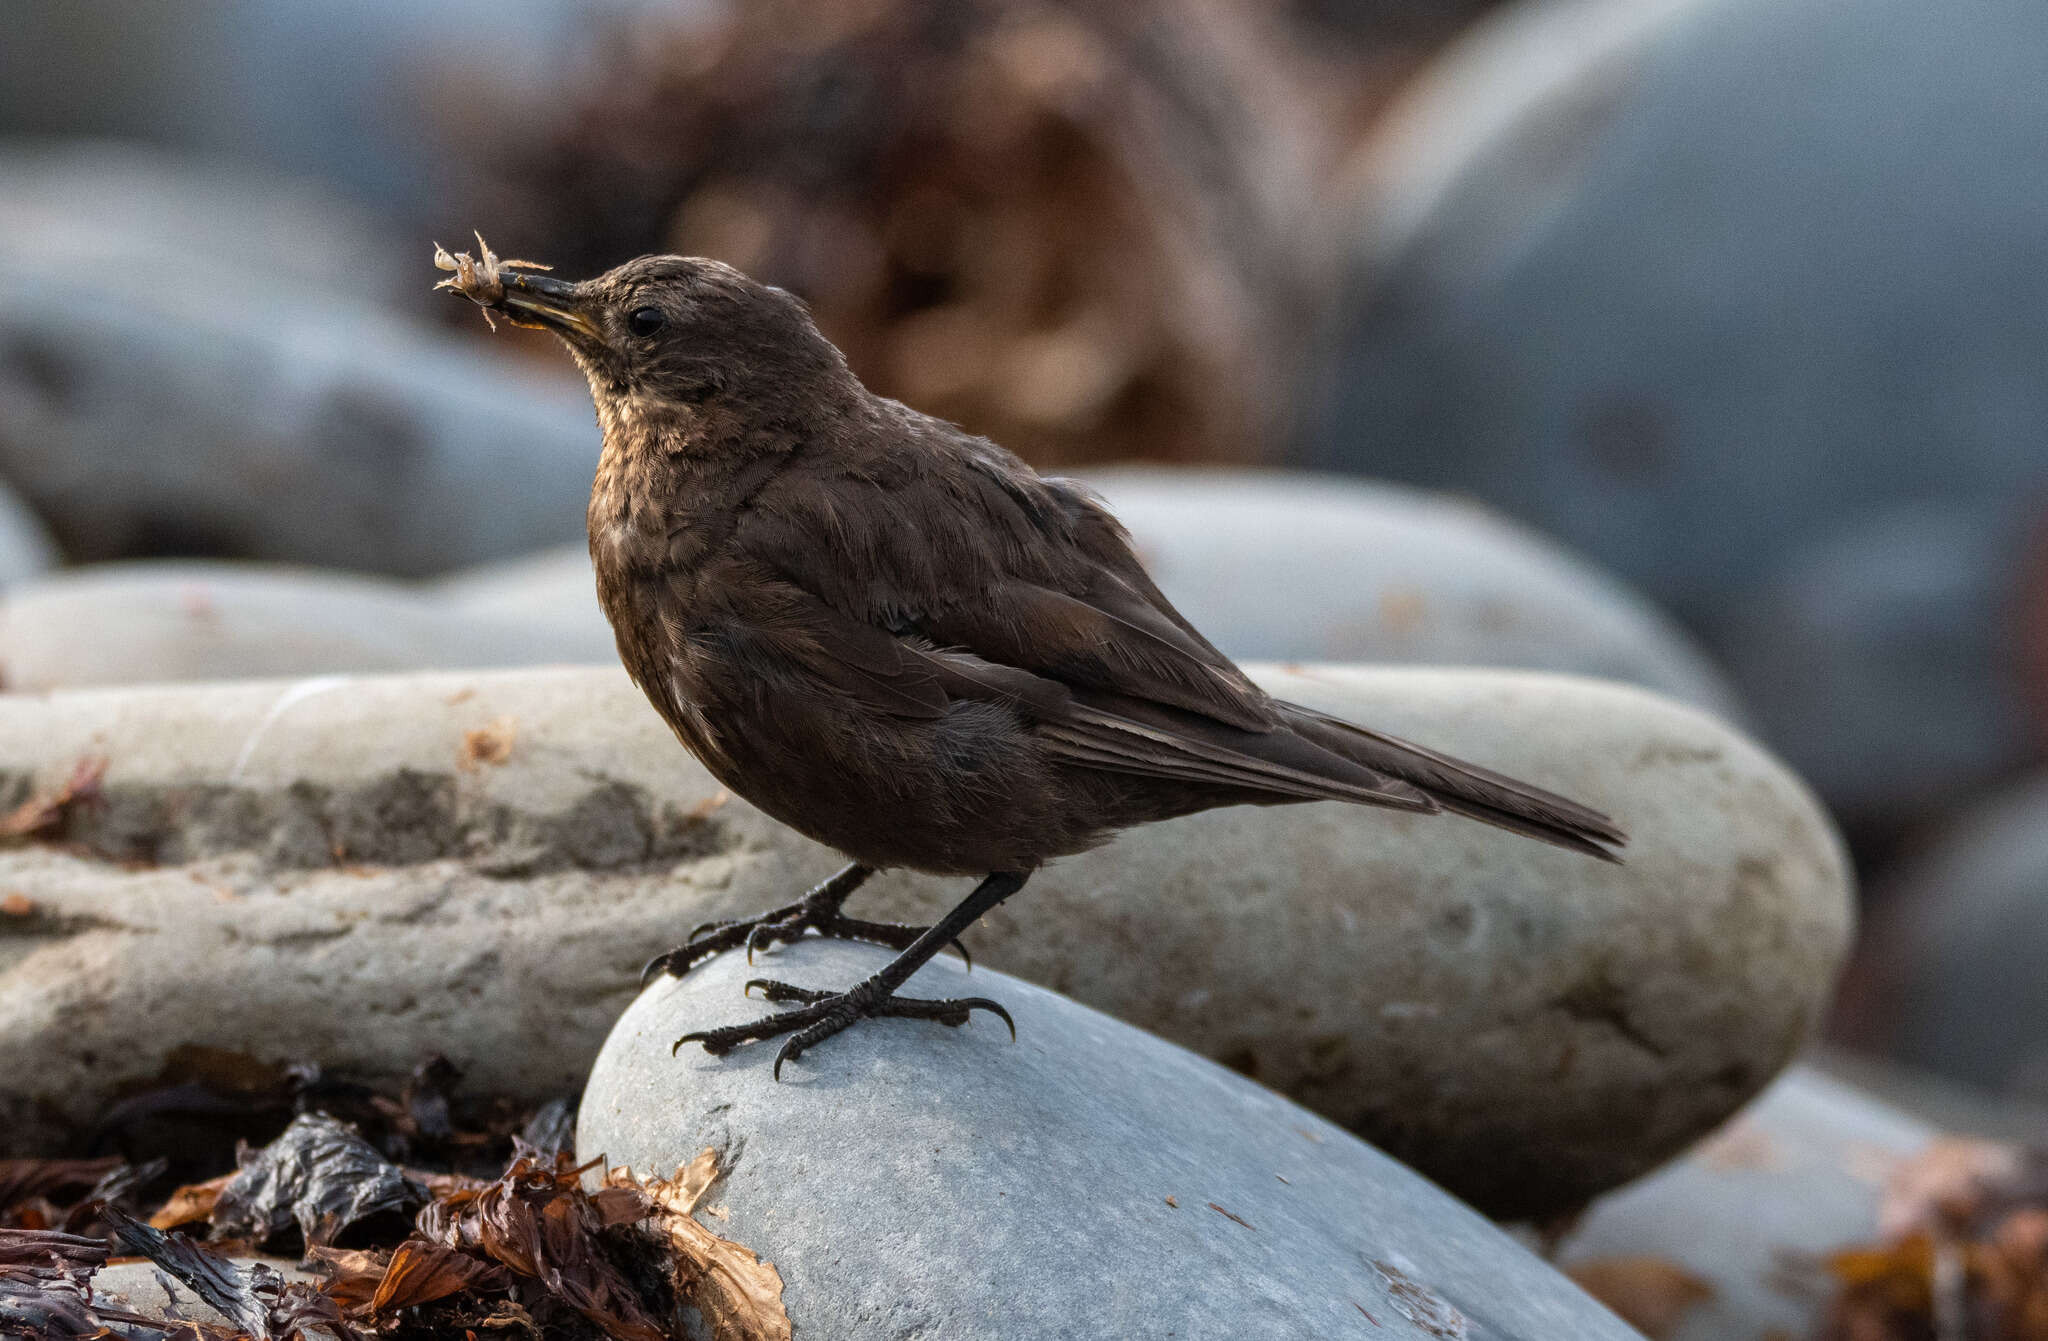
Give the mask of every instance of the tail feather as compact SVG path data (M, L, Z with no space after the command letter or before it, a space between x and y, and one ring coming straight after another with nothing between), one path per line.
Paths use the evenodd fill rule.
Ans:
M1410 783L1438 802L1444 809L1551 844L1617 863L1622 859L1612 849L1626 845L1626 834L1606 815L1548 791L1388 735L1295 704L1276 703L1295 732L1322 747L1376 771Z

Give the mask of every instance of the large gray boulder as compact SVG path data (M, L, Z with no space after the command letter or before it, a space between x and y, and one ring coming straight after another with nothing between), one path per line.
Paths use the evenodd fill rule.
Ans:
M1636 689L1524 672L1265 668L1253 672L1272 690L1540 782L1612 811L1633 835L1627 866L1608 866L1456 818L1423 819L1332 805L1220 811L1145 828L1046 871L969 935L978 958L1233 1065L1377 1142L1492 1212L1547 1214L1642 1172L1709 1128L1766 1082L1799 1045L1825 1001L1851 926L1848 871L1829 823L1794 777L1722 722ZM720 792L615 668L301 681L0 696L0 807L59 792L84 760L104 759L105 776L32 843L0 851L0 890L22 893L28 909L0 918L0 1129L17 1148L46 1147L190 1042L402 1078L427 1051L448 1052L479 1090L539 1099L574 1085L633 989L637 966L700 921L778 904L835 868L838 859ZM870 916L928 922L963 896L964 883L888 874L855 904Z
M1969 503L1919 501L1792 547L1780 569L1716 624L1716 648L1737 681L1747 687L1755 730L1792 761L1845 821L1879 827L1920 824L1991 778L2021 768L2040 754L2037 715L2018 645L2028 636L2013 618L2015 607L2035 599L2015 569L2033 519L1996 526Z
M1365 1336L1437 1341L1447 1337L1625 1339L1638 1335L1466 1206L1346 1132L1224 1068L1054 994L999 973L935 962L910 980L911 995L994 995L1017 1019L1017 1045L986 1015L959 1031L924 1022L873 1021L819 1046L771 1080L773 1043L719 1059L669 1045L683 1032L741 1020L765 1008L740 994L752 971L736 954L647 990L617 1023L594 1066L578 1120L578 1155L665 1179L709 1145L731 1166L714 1195L725 1213L714 1229L773 1262L784 1283L782 1301L799 1335L923 1338L1163 1336L1244 1339ZM810 986L849 986L888 960L878 949L809 941L778 958L774 970Z
M1362 169L1359 274L1329 386L1295 459L1471 493L1560 537L1727 645L1739 685L1767 727L1798 718L1802 692L1769 640L1814 648L1852 619L1858 652L1828 682L1830 734L1768 736L1823 787L1878 823L1894 821L1932 777L1950 797L2001 772L2022 749L2022 724L1999 653L2014 641L2003 624L2048 473L2048 199L2048 8L2018 0L1863 0L1543 0L1506 9L1448 51L1389 115ZM1892 707L1931 686L1929 723L1959 723L1959 734L1903 729ZM1830 604L1784 597L1825 570L1840 586ZM1754 608L1760 591L1777 606L1770 628L1722 630ZM1917 539L1931 528L1975 538L1932 550ZM1873 563L1848 561L1897 536L1904 548ZM1881 778L1906 794L1868 803ZM1935 592L1958 597L1945 616L1931 613Z
M1847 1009L1856 1042L1900 1061L1989 1092L2048 1104L2048 977L2042 966L2048 931L2048 777L2035 776L1984 799L1954 819L1927 848L1888 874L1867 939L1860 948Z
M1296 472L1125 468L1086 475L1129 529L1154 579L1193 623L1235 656L1254 660L1491 666L1563 671L1634 683L1735 719L1740 714L1731 688L1684 631L1634 591L1569 550L1471 499L1399 485Z

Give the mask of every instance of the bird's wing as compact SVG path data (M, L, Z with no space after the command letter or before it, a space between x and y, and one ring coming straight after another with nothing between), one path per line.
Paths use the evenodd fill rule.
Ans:
M1060 682L1175 708L1252 732L1283 728L1267 696L1177 613L1146 576L1118 522L1077 485L1041 477L994 450L949 456L944 470L914 463L891 474L787 471L756 499L734 534L735 544L845 615L943 647L964 649L991 663L1029 670Z
M1425 811L1437 808L1420 790L1299 737L1283 725L1268 697L1174 613L1143 573L1116 524L1090 499L1033 478L985 487L951 481L896 481L896 488L848 488L846 479L793 482L765 495L734 530L732 543L806 607L818 675L871 710L901 717L936 717L955 700L1004 701L1031 723L1048 751L1075 764L1143 776L1210 784L1280 799L1336 799Z
M776 602L787 618L780 651L869 713L911 721L939 719L961 701L996 702L1012 709L1052 756L1079 765L1140 776L1199 783L1280 800L1332 799L1429 812L1439 807L1418 789L1322 749L1290 732L1253 732L1178 709L1068 685L1033 671L996 662L962 648L936 648L921 638L900 636L841 613L792 586Z

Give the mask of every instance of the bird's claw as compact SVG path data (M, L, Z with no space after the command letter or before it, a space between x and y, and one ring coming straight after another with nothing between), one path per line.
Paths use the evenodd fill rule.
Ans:
M721 1057L743 1044L789 1034L775 1060L771 1075L779 1081L782 1064L798 1059L804 1052L862 1019L886 1017L928 1019L955 1028L968 1022L974 1009L986 1010L1003 1021L1014 1044L1017 1035L1014 1019L1000 1003L984 997L932 1000L894 996L873 978L842 994L807 988L770 979L750 979L742 989L749 996L758 988L766 1001L780 1005L795 1005L792 1009L743 1024L687 1033L672 1044L672 1056L688 1043L698 1043L713 1057Z

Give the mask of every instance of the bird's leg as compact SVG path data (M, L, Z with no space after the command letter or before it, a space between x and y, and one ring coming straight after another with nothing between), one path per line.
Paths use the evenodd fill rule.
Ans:
M1002 872L989 875L951 913L924 931L892 961L870 977L843 993L831 993L764 979L749 980L745 989L761 988L767 1000L778 1004L798 1003L797 1007L747 1024L690 1033L677 1040L674 1049L695 1041L716 1057L746 1043L789 1034L776 1059L773 1073L778 1080L781 1065L863 1018L892 1016L935 1020L953 1027L965 1023L974 1008L987 1010L1004 1020L1015 1038L1015 1023L1000 1004L985 998L930 1000L896 997L895 992L924 964L972 923L1024 885L1026 874Z
M914 943L926 928L912 925L876 922L847 917L841 912L845 902L875 871L857 863L845 867L806 893L800 900L752 917L705 923L692 930L685 945L655 957L643 968L642 986L660 972L679 977L694 966L726 950L745 947L751 964L754 952L780 942L794 941L812 929L827 937L871 942L902 951ZM972 965L966 949L956 941L952 943Z

